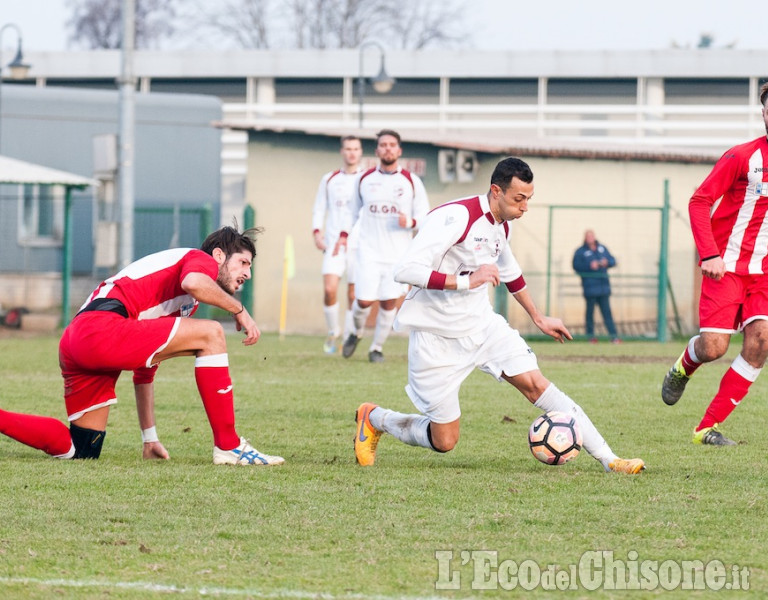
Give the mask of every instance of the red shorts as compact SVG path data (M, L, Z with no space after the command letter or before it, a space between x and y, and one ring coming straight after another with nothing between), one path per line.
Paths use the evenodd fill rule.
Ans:
M86 412L116 403L115 385L120 374L124 370L141 371L151 367L155 356L171 341L177 330L179 317L167 317L145 320L127 319L116 313L104 311L93 311L78 315L64 330L59 346L59 360L64 382L64 391L66 410L70 421L76 420Z
M727 273L719 282L705 277L702 281L699 309L700 330L722 333L737 333L749 322L759 319L768 319L768 275L737 275L733 273Z

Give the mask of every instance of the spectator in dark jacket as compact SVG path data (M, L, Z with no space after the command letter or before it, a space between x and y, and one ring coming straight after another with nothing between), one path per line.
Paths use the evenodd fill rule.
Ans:
M620 343L610 307L610 297L611 291L608 270L616 265L616 261L607 248L598 242L593 230L586 230L584 237L584 244L575 251L573 259L573 269L581 276L584 297L586 301L586 333L592 343L596 343L597 339L594 334L594 312L595 304L599 306L605 326L614 343Z

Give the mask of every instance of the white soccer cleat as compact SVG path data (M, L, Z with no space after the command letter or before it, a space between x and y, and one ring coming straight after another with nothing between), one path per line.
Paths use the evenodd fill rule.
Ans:
M323 349L324 353L329 355L336 354L338 349L338 336L333 335L329 334L325 341L323 345Z
M240 437L240 445L232 450L222 450L215 446L213 452L213 464L218 465L224 464L231 465L273 466L284 464L285 461L283 457L264 454L255 449L244 437Z

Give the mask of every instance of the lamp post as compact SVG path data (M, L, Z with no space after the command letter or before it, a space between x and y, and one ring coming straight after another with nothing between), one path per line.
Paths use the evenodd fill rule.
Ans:
M15 57L8 65L10 72L11 78L17 80L26 78L30 65L23 63L22 40L21 31L18 26L13 23L9 23L0 27L0 128L2 124L2 112L1 107L3 71L2 46L2 40L4 32L10 28L15 29L17 36L17 49ZM0 154L2 154L1 142L2 138L0 136Z
M121 269L133 262L134 246L135 178L135 82L134 69L135 31L135 12L136 0L122 0L122 29L121 74L119 80L119 109L120 117L119 142L118 196L120 211L120 230L118 250L118 261Z
M374 89L377 93L384 94L388 93L393 87L395 80L386 73L385 66L385 51L382 45L374 41L369 41L361 44L359 48L359 68L358 87L359 109L359 128L363 129L363 112L365 87L364 66L364 51L366 47L374 46L379 50L380 56L380 70L377 76L371 78L371 82Z

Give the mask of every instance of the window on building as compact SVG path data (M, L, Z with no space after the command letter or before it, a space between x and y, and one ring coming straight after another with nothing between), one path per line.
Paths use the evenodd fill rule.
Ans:
M20 215L19 238L20 243L24 245L61 245L63 238L64 206L64 187L56 185L36 184L25 184L20 186Z

